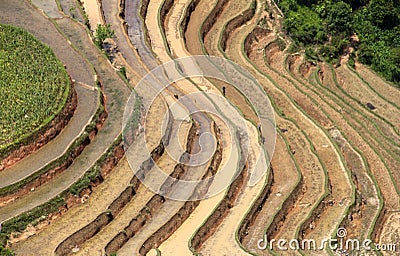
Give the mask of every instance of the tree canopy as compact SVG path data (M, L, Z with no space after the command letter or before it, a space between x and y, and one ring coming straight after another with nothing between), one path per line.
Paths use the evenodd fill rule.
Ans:
M350 43L350 37L355 34L358 36L360 42L352 45L356 50L357 55L360 61L370 66L389 80L393 81L400 85L400 0L344 0L340 1L328 0L281 0L279 3L280 7L285 14L284 26L290 36L294 39L296 43L307 48L312 47L316 49L320 57L330 61L335 61Z

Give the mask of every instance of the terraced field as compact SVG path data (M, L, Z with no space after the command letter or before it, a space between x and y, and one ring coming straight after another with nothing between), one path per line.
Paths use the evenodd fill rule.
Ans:
M163 255L399 255L400 249L400 94L399 89L358 62L353 69L348 63L348 56L343 56L338 68L324 62L310 62L303 51L291 52L292 39L283 32L283 15L273 0L141 0L80 1L70 0L20 0L10 1L0 0L0 23L22 27L48 46L65 66L76 91L76 111L62 131L38 150L0 172L0 255ZM115 36L106 40L101 50L94 43L97 24L110 25ZM360 248L355 247L355 240L360 241ZM223 58L233 62L219 62Z

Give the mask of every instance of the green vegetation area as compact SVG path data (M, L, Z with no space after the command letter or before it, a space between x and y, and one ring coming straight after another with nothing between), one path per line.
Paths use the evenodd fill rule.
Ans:
M285 15L284 25L287 32L295 41L299 45L306 48L306 55L311 59L323 59L332 62L337 62L339 56L351 45L356 51L350 57L349 64L354 66L354 58L357 57L359 61L370 66L377 72L387 79L400 85L400 0L346 0L342 1L326 0L280 0L278 4ZM351 35L356 35L359 40L351 40Z
M70 89L70 81L67 73L63 65L56 57L50 48L37 40L28 32L20 28L8 25L0 24L0 114L1 118L0 127L0 155L5 154L11 147L15 147L27 141L32 136L46 126L64 107L68 98Z

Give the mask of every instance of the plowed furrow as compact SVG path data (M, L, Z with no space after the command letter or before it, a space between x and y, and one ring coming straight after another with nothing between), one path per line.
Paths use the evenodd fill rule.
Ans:
M291 204L295 202L289 201L292 196L293 191L300 181L301 175L294 158L290 151L288 143L280 135L277 139L275 151L271 164L273 168L273 178L272 185L268 193L264 202L258 206L256 205L252 207L258 207L255 218L244 231L244 235L239 233L239 238L243 246L251 252L256 253L259 255L267 255L269 251L262 250L258 247L260 239L264 239L264 235L276 216L283 212L283 215L286 215L287 208L287 204ZM295 198L298 195L294 195ZM250 219L253 216L249 216Z
M346 171L342 163L338 153L329 139L326 134L319 129L319 134L315 133L315 129L307 129L307 124L304 119L300 119L296 118L299 115L290 115L302 129L302 130L307 132L314 144L314 149L318 152L321 159L324 164L329 166L329 168L334 168L335 175L338 174L344 175L343 180L347 181L347 187L337 186L339 189L338 193L334 195L342 199L346 195L352 195L351 186L348 179ZM346 209L346 206L329 211L329 213L336 217L331 219L333 222L339 224L336 219L340 219L344 217L344 213ZM320 233L325 233L332 233L335 225L329 225L330 230L325 230ZM233 38L229 45L236 45L240 43ZM288 108L286 103L285 114L287 115ZM322 147L322 145L330 145L327 147ZM278 97L275 95L274 99ZM349 202L346 203L348 206ZM260 79L259 76L256 77Z
M124 228L128 227L133 217L138 215L140 211L144 208L151 198L155 196L154 192L150 190L141 184L135 195L124 207L120 213L108 225L92 238L83 245L79 253L81 255L86 255L93 251L101 251L105 249L108 243L114 239ZM176 165L175 160L170 157L165 152L162 157L157 162L157 166L163 170L168 176L172 173ZM185 142L187 138L190 125L185 123L181 128L179 134L172 134L172 136L179 136L180 139ZM161 177L153 176L154 172L150 171L146 179L155 180ZM136 230L135 241L138 234L148 229L148 224L146 224L145 228ZM173 128L177 130L177 127Z
M355 70L367 84L371 89L375 91L375 93L380 95L381 98L385 99L390 102L397 106L400 106L400 100L398 96L399 90L399 89L389 82L385 80L378 75L374 72L364 65L357 63L355 69Z
M352 97L357 99L362 105L366 105L368 103L372 103L376 108L375 113L387 120L396 127L400 127L400 110L399 106L394 105L382 98L367 86L363 83L357 75L350 71L346 65L342 65L342 66L336 69L337 77L340 86L346 93Z

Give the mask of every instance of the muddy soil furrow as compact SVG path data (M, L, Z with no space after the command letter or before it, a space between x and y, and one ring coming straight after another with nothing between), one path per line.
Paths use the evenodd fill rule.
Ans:
M304 119L300 120L296 117L299 115L291 115L292 118L296 120L296 121L302 129L307 132L311 139L315 144L313 145L317 151L321 156L322 161L329 166L335 168L336 172L342 174L345 176L344 180L347 180L347 186L340 191L339 196L346 194L351 194L351 186L348 179L346 171L342 163L338 153L334 148L332 143L329 139L326 134L319 129L319 134L316 133L314 129L307 129L307 124ZM343 218L346 207L345 205L336 211L335 216L339 216L339 218ZM238 44L241 46L240 41L236 41L232 40L229 45L233 45ZM285 108L285 113L287 116L287 105ZM330 145L325 148L321 145ZM331 229L328 233L333 232ZM279 97L275 96L274 99ZM257 76L258 79L261 76ZM276 102L278 105L280 103ZM310 128L313 126L312 124ZM291 105L291 103L288 104Z
M381 206L382 208L382 203L378 203L380 199L377 194L373 196L375 192L371 190L365 191L365 186L362 193L366 195L357 195L355 209L359 209L354 212L354 207L350 213L351 214L355 214L355 219L360 219L359 215L362 216L365 214L361 210L369 210L364 208L370 208L372 216L372 222L368 221L369 215L366 219L365 223L354 221L352 225L358 224L358 234L357 231L357 227L353 227L354 232L349 235L355 235L359 237L369 237L374 227L379 227L381 222L375 223L377 217L380 216L379 212ZM381 159L380 160L370 148L368 153L364 151L367 150L365 147L365 139L363 143L363 141L359 134L358 135L359 129L355 130L353 127L349 126L349 115L343 119L343 112L336 110L337 114L335 111L329 111L331 117L335 119L339 129L343 128L344 133L346 136L350 136L351 141L356 142L356 144L360 149L366 153L366 156L371 156L370 153L376 156L376 161L370 161L380 168L385 171L385 166L383 166ZM357 167L356 161L348 167L353 171L353 175L357 175L356 178L353 177L354 182L357 184L357 179L363 180L368 183L370 173L366 174L357 172L359 173L354 174L354 166ZM324 73L324 75L318 77L323 77L324 83L329 84L329 83L334 84L331 76L329 76L329 73ZM329 106L335 105L337 101L333 102L329 96L329 93L325 92L325 97L322 97ZM360 202L361 198L369 201L368 207L362 207L363 203ZM365 225L371 227L368 229L364 229L360 231L359 228L365 226ZM359 164L357 169L361 168L362 170L362 165ZM349 154L345 152L344 153L346 158ZM317 86L314 81L313 86ZM370 167L374 170L376 167ZM397 203L395 199L392 201ZM380 172L381 177L383 172ZM336 132L340 135L339 131ZM362 159L366 162L365 158ZM382 183L382 179L377 179L380 180ZM338 113L342 113L340 116ZM339 115L337 118L334 117ZM336 107L335 109L341 107ZM368 195L371 195L369 198ZM374 183L376 182L374 179Z
M375 220L379 214L380 209L383 203L381 202L380 193L375 184L376 181L370 177L370 171L364 156L354 149L352 145L348 143L346 139L338 128L330 129L330 133L335 142L340 148L347 165L352 174L352 178L357 190L355 200L355 204L349 212L349 216L345 221L344 219L345 226L351 227L349 234L360 238L368 238L372 230L373 232ZM344 133L355 132L355 129L350 128ZM317 84L316 80L313 84ZM339 124L336 121L335 124ZM353 222L348 220L354 220Z
M322 202L325 206L321 209L323 212L314 213L310 219L302 225L302 229L312 227L307 236L316 240L326 238L332 234L338 224L337 219L343 219L346 211L346 207L352 202L353 189L351 185L344 186L343 181L349 180L349 176L340 156L337 149L335 149L333 144L324 144L316 147L319 157L323 162L329 176L329 184L331 191L329 198L329 203L330 207L327 207L327 202ZM295 102L299 102L300 107L318 123L322 126L331 126L330 121L322 113L323 119L313 113L319 113L320 111L312 101L305 95L298 93L297 88L293 88L293 84L287 80L273 72L268 68L267 63L264 58L257 54L249 51L249 58L254 61L260 69L269 74L274 81L284 90L289 93ZM253 44L248 46L252 49L258 49L262 45L268 45L268 41L264 42L262 37L253 42ZM278 58L276 53L276 61L283 62L283 58ZM323 148L330 148L329 151L323 150ZM320 109L320 103L317 103ZM315 141L312 136L311 140Z
M182 205L183 201L175 201L156 194L149 190L151 197L133 216L135 216L132 220L132 212L128 215L130 222L124 227L125 233L121 232L114 236L105 247L106 253L110 253L119 250L122 255L125 255L130 253L139 254L139 251L145 239L149 236L169 219L169 216L176 212L175 208ZM180 163L176 164L176 161L166 154L164 163L162 160L159 164L159 167L165 172L173 177L180 179L185 178L196 177L196 174L191 173L191 168ZM198 149L198 136L195 134L200 130L198 124L194 124L188 132L182 139L187 138L187 151L189 154ZM167 189L168 193L174 193L173 189L179 189L175 184L171 184L167 181L163 184L161 189ZM120 238L121 236L125 238L122 241ZM161 177L153 177L159 179ZM198 167L202 169L204 167Z
M154 192L140 184L138 188L134 188L136 191L134 197L125 204L121 206L122 210L117 214L113 214L113 219L103 227L100 232L94 235L91 239L87 241L81 246L79 254L82 255L86 255L93 251L102 251L122 230L129 230L127 228L132 220L133 216L137 216L138 213L148 205L150 208L151 202L159 195L155 195ZM161 168L168 175L172 174L176 168L176 161L167 155L169 154L165 152L157 162L158 167ZM190 123L185 123L181 126L180 130L175 127L172 130L180 131L178 135L173 132L171 136L176 136L185 142L189 134ZM160 176L154 176L155 172L149 171L150 174L146 175L146 179L155 180L160 179ZM142 232L141 227L135 230L135 236L141 232ZM147 228L147 223L145 227Z
M364 65L359 63L356 63L355 70L362 78L372 89L376 91L376 93L381 95L381 98L384 98L388 100L386 101L390 101L397 106L400 106L400 99L398 96L399 90L398 88L382 78L374 72Z
M99 216L109 211L115 215L115 207L111 207L117 198L124 197L122 193L126 188L130 186L133 181L133 172L130 167L128 161L124 158L118 166L110 173L108 178L97 188L93 192L85 203L68 210L60 219L47 227L37 235L15 246L16 250L21 252L26 251L28 252L33 250L43 255L49 255L54 252L61 242L65 241L72 234L83 228L89 224ZM160 115L160 111L166 109L164 104L158 97L155 103L156 109L152 108L148 115L148 119L155 119ZM159 138L159 133L158 129L155 130L150 128L147 129L147 133ZM46 247L40 246L47 240L49 236L52 237L51 242ZM156 160L162 152L158 151L154 153ZM113 187L112 191L109 187ZM85 237L83 235L79 237Z
M336 69L337 77L339 83L342 89L350 96L357 99L358 102L364 106L368 103L372 103L376 108L374 112L383 118L387 120L396 127L400 127L400 106L393 105L389 102L384 100L366 85L362 81L357 75L350 71L348 67L344 63L340 67Z
M385 156L385 154L380 143L373 137L367 133L362 127L356 126L355 132L362 133L363 137L372 139L364 139L364 144L358 144L358 148L362 149L365 148L365 143L370 146L373 146L369 149L364 149L369 151L369 152L373 151L373 154L378 156L382 160L377 160L369 162L369 165L373 166L374 164L378 164L379 162L384 163L384 167L381 166L377 169L390 171L389 173L381 172L372 172L377 178L378 182L384 182L378 187L388 189L395 189L396 187L392 185L388 185L393 182L386 183L386 181L391 179L390 175L392 168L388 169L388 164L391 165L394 163L387 161L383 161L382 154ZM323 71L324 77L323 83L325 84L322 87L322 83L318 83L319 87L315 88L322 89L327 96L325 101L332 101L331 98L338 104L342 102L339 97L332 94L331 88L336 88L336 83L329 67L323 66L324 73ZM338 109L338 112L345 116L345 119L338 123L340 127L346 127L347 123L343 121L354 121L353 115L353 111L345 111L346 107L344 106L343 110ZM397 199L387 193L387 196L384 196L386 202L396 208L397 203L398 205ZM354 128L350 130L346 129L346 136L349 131L354 130ZM370 155L370 153L365 153L366 156ZM366 157L367 161L371 158ZM390 167L395 168L394 165ZM381 185L386 184L383 186Z
M259 255L266 255L268 251L263 251L258 248L258 242L260 239L264 239L264 234L276 215L280 212L285 211L285 206L292 196L291 196L300 179L301 174L296 161L293 155L291 155L288 142L284 139L283 134L277 138L275 150L271 163L274 171L273 180L271 187L265 196L266 198L257 205L252 206L258 211L251 215L248 213L249 218L253 218L247 223L242 224L241 228L243 228L242 232L239 231L239 240L243 246L251 252L256 253Z

